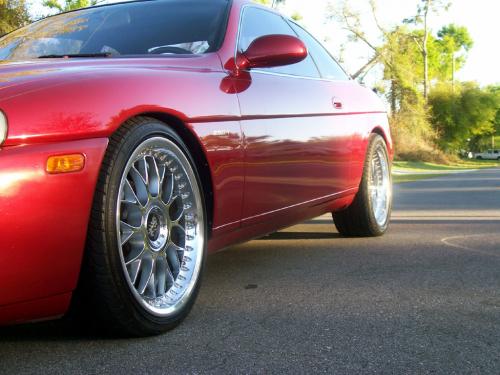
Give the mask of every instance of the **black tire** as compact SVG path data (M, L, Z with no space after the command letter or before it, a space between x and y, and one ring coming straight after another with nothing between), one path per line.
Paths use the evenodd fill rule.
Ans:
M110 333L126 336L145 336L159 334L172 329L182 322L190 312L199 290L206 257L207 224L205 202L198 173L187 148L180 137L167 125L151 118L139 117L128 121L112 136L104 158L95 193L85 253L79 285L75 296L78 308L83 309L90 320L98 322L100 328L104 328ZM201 219L203 236L203 247L201 251L201 270L198 275L195 286L191 289L188 300L178 312L168 316L157 316L146 309L137 299L128 281L119 250L121 248L117 236L116 214L120 182L128 160L138 146L152 137L159 137L167 139L177 145L188 161L194 173L201 198L203 215Z
M482 160L483 159L482 156L476 156L477 161L478 160Z
M374 237L383 235L387 230L389 224L392 207L392 179L390 171L390 166L387 149L384 139L379 134L371 134L368 145L364 165L363 174L359 189L353 202L348 208L342 211L332 213L335 225L340 234L347 237ZM371 181L372 175L371 161L376 155L377 150L383 150L383 154L388 167L389 189L390 187L386 220L382 223L378 223L374 213L373 202L369 192L369 181Z

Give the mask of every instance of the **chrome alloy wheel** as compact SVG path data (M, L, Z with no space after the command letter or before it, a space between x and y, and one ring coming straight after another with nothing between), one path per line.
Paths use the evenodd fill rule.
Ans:
M145 141L138 146L130 157L122 175L118 197L116 222L119 250L123 268L129 286L135 298L146 310L154 315L163 317L173 315L180 311L189 300L200 274L204 247L204 221L201 193L195 174L187 158L177 145L166 138L154 137Z
M378 225L382 227L386 225L390 209L390 204L392 197L392 186L390 174L390 170L383 144L379 144L374 151L374 154L370 164L371 171L370 175L371 177L368 188L370 196L373 214Z

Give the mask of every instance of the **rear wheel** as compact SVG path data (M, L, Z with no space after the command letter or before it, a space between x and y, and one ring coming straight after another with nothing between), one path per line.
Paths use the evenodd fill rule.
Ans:
M185 145L173 130L164 124L150 118L139 118L126 123L112 138L105 157L95 197L80 288L84 301L98 316L99 320L118 333L139 336L161 333L178 325L189 313L198 291L206 253L206 213L200 181L194 164Z
M345 236L379 236L384 234L388 227L392 206L392 180L390 170L390 166L387 149L384 139L379 134L371 134L365 160L363 174L359 190L352 204L346 209L342 211L333 213L333 217L336 227L341 234Z

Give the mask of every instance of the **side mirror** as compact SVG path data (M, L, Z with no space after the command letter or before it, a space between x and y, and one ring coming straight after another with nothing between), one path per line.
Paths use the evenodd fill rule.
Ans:
M246 51L237 55L236 63L237 69L267 68L294 64L302 61L308 56L308 52L304 43L299 39L293 36L285 35L267 35L256 39L252 42Z

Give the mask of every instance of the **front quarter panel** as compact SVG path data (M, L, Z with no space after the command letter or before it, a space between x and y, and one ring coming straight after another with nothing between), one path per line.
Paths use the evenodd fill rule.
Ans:
M105 138L53 144L31 145L3 148L0 152L0 307L26 301L59 295L74 289L78 278L82 254L85 242L88 217L101 162L109 141ZM87 159L84 170L76 173L49 175L45 170L47 159L50 155L69 154L82 151Z
M215 64L212 68L168 67L168 61L154 60L144 62L131 60L128 65L121 61L103 62L91 66L81 65L74 67L68 64L67 69L47 74L46 79L38 84L33 84L29 87L0 90L0 107L7 115L9 122L9 131L6 146L28 143L39 143L72 140L86 138L108 137L127 119L141 113L152 112L167 112L186 122L214 121L237 117L239 112L236 96L226 92L225 80L226 76ZM211 58L200 59L199 64L211 64L216 55Z

